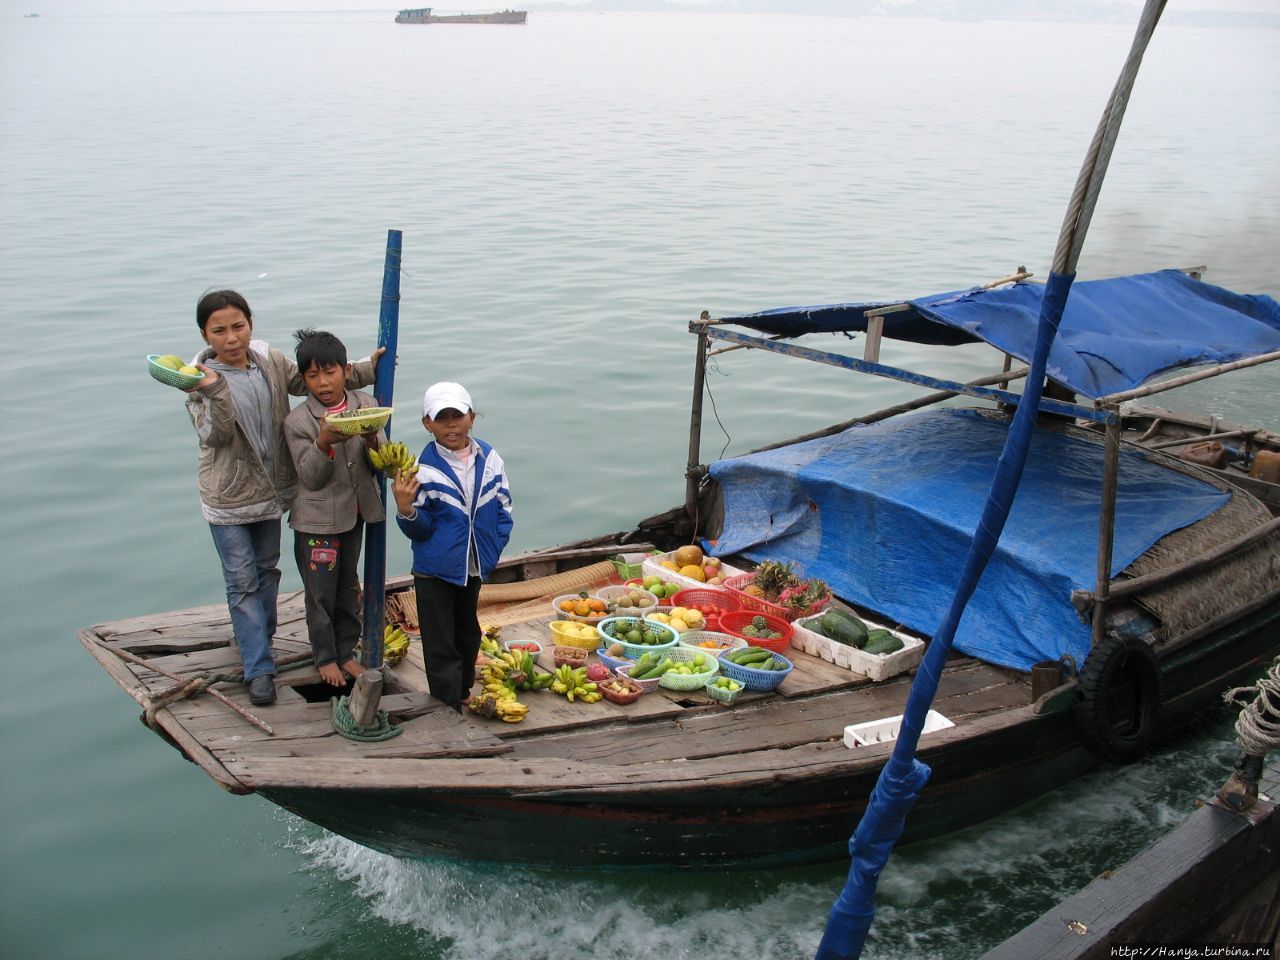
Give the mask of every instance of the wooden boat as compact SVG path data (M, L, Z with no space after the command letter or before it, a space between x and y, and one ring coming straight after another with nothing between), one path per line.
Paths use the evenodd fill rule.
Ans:
M1265 771L1262 800L1246 812L1237 812L1216 798L1203 802L1187 819L1158 842L1113 871L1108 871L982 956L982 960L1098 960L1116 956L1118 946L1144 944L1155 957L1163 944L1171 955L1179 947L1216 945L1228 956L1228 945L1269 945L1267 952L1240 952L1241 956L1273 956L1280 943L1280 858L1274 854L1280 842L1280 817L1276 801L1280 796L1280 766L1273 765Z
M389 670L382 705L403 733L385 742L355 742L334 734L328 695L309 663L300 595L282 597L275 653L282 670L277 705L257 711L272 731L261 730L207 695L190 695L208 683L239 708L247 709L227 614L221 605L106 623L79 631L81 641L109 675L144 708L144 720L227 791L256 794L361 844L398 856L442 855L477 860L558 864L572 867L770 866L844 857L849 836L893 743L845 746L846 727L901 715L910 676L905 673L878 681L792 648L794 668L775 692L749 693L727 708L700 692L657 690L626 706L573 704L549 693L523 695L532 707L524 723L504 724L456 715L428 697L416 643L405 662ZM1084 487L1096 492L1063 526L1097 530L1097 582L1036 596L1029 614L1054 607L1053 628L1030 629L1034 663L973 655L959 633L934 708L954 725L924 735L919 757L933 769L929 784L908 822L908 839L951 831L1009 809L1085 772L1100 758L1131 760L1197 710L1215 701L1224 688L1251 680L1280 650L1280 522L1249 492L1221 475L1121 441L1118 392L1090 405L1048 400L1037 440L1067 450L1091 471L1091 480L1067 475L1051 456L1039 502L1067 510ZM901 336L920 316L915 305L799 308L713 322L707 315L689 326L698 339L685 505L618 532L505 560L484 590L481 621L500 623L507 639L547 639L552 596L619 579L609 556L631 550L667 550L700 539L742 546L715 550L746 569L765 555L800 562L807 575L828 578L837 603L927 642L930 604L946 593L947 546L964 520L946 515L919 526L842 524L829 497L858 498L864 491L804 492L800 520L827 517L826 539L768 537L758 541L743 533L774 514L767 497L744 517L728 469L792 458L813 468L840 444L861 443L874 426L905 424L942 452L924 484L924 466L910 455L877 458L892 492L910 486L947 495L956 484L960 457L949 432L959 425L999 435L1001 406L979 413L922 409L960 393L1005 406L1018 396L1000 388L1021 375L1007 368L965 385L900 371L879 361L880 337ZM923 398L741 457L702 466L699 461L703 376L708 356L748 348L816 361L938 388ZM1130 472L1188 484L1221 505L1181 519L1120 569L1112 569L1112 544L1125 533L1133 498L1123 480ZM775 329L783 317L806 317L827 330L866 329L868 350L862 358L814 350ZM878 594L868 597L859 575L869 554L898 574L875 581ZM916 563L941 562L928 579L931 587L905 598ZM1015 282L1009 296L1035 297L1024 272L982 290ZM996 607L1015 607L1025 578L993 597ZM407 577L387 581L389 610L409 588ZM1017 577L1035 565L1001 542ZM749 479L758 492L801 483L803 470L771 485ZM1070 640L1071 605L1092 620ZM930 513L929 495L903 516L902 525ZM906 536L910 551L890 557L893 538ZM991 631L978 630L972 646L985 649ZM885 499L866 516L891 516ZM1280 357L1255 350L1249 363ZM1076 419L1104 425L1102 436Z
M1264 503L1273 515L1280 515L1280 435L1261 427L1239 424L1222 418L1169 410L1159 406L1134 404L1123 412L1122 429L1125 437L1150 449L1163 450L1212 471L1247 490Z
M395 19L396 23L423 24L441 23L492 24L524 24L527 20L527 11L511 10L489 13L442 15L432 14L432 8L413 8L400 10Z

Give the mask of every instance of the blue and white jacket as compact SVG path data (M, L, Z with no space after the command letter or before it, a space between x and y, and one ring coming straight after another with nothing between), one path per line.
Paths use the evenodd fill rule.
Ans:
M417 477L421 488L414 502L415 512L409 519L396 514L399 527L412 542L413 574L434 577L463 587L467 583L469 548L474 541L482 579L491 572L509 540L513 525L511 497L502 458L491 446L475 438L477 449L470 511L466 508L459 477L441 455L435 442L428 443L419 458L420 467Z

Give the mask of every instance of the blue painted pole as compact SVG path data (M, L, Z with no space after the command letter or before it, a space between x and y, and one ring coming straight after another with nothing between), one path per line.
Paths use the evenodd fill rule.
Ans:
M394 377L398 344L398 326L402 232L394 229L388 231L379 319L377 346L386 348L375 367L374 396L379 406L391 406L394 390ZM361 661L366 668L376 668L382 665L386 566L386 521L366 524L365 537L362 650ZM387 499L385 477L378 471L376 482L385 511ZM390 439L392 425L389 421L384 433Z

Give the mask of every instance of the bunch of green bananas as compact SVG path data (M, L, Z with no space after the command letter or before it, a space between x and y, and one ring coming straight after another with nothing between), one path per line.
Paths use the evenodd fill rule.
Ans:
M535 671L535 660L528 651L522 651L516 655L520 656L519 669L525 677L516 684L517 690L528 691L533 691L545 689L551 686L555 678L552 673Z
M369 450L368 455L370 463L375 467L393 478L401 471L405 471L416 474L419 465L415 457L405 444L399 441L382 444L378 448Z
M557 669L550 687L552 691L563 695L571 702L578 700L589 703L593 703L601 699L603 695L598 692L596 683L587 681L586 667L574 668L565 663Z
M383 645L383 660L389 666L394 666L404 659L409 647L409 637L399 626L387 625L384 630Z

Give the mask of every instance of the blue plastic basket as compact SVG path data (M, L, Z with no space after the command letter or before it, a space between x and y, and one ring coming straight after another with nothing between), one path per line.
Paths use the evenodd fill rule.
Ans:
M784 670L762 670L737 664L727 659L726 654L732 651L724 651L719 657L721 673L744 684L747 689L755 691L774 691L786 678L794 667L793 663L787 658L777 653L773 654L774 659L783 661L786 665Z
M601 637L601 643L606 647L616 642L622 645L627 656L633 660L638 658L646 651L658 652L674 648L679 640L679 634L674 628L656 621L647 621L639 617L608 617L595 626ZM623 622L645 624L660 633L664 633L670 638L667 642L659 644L638 644L617 639L606 632L606 628L614 624Z
M627 658L614 657L609 655L604 647L600 647L595 652L599 660L606 666L613 671L617 671L620 666L634 663L633 659Z

